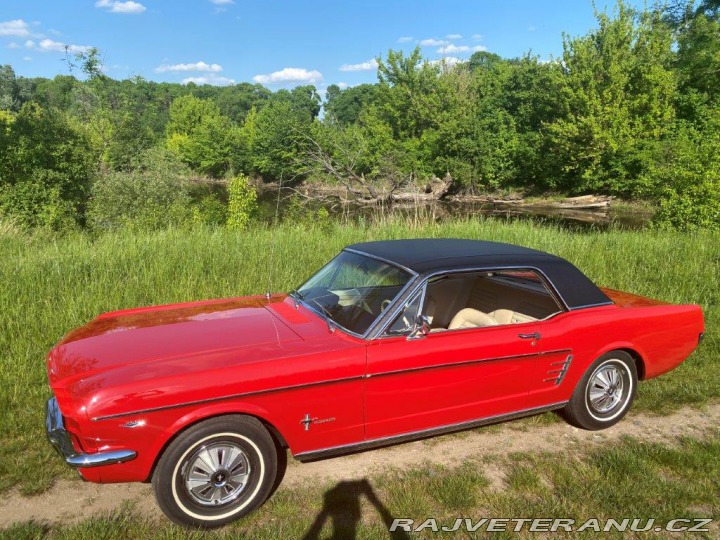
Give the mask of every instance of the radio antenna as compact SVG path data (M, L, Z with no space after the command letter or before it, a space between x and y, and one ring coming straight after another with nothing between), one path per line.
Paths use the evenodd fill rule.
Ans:
M276 238L279 221L279 210L281 198L282 182L282 174L280 177L277 197L275 217L274 218L271 245L271 250L269 262L266 298L269 300L271 296L271 292L272 274L275 268L274 262L274 258L276 243Z

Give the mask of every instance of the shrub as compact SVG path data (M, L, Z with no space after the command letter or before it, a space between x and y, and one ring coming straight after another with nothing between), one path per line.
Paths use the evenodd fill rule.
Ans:
M224 225L227 221L228 210L227 206L214 195L209 194L201 197L197 203L193 207L193 223L216 226L219 225Z
M700 228L720 228L720 108L709 111L699 126L679 121L672 137L656 151L657 159L647 176L646 185L660 187L660 207L653 220L659 227L689 230Z
M102 230L113 229L129 226L136 229L149 230L165 228L170 226L187 224L192 221L190 170L176 159L170 152L162 149L151 149L142 154L129 172L105 172L93 186L89 212L89 222L93 228Z
M697 185L693 185L681 192L671 188L660 201L660 207L654 218L655 223L661 228L671 228L683 230L694 230L700 228L720 228L720 181L707 180Z
M0 186L0 215L10 218L14 222L27 229L36 228L41 228L59 231L66 231L76 227L76 212L71 202L63 199L57 186L50 186L40 181L28 181L15 184L8 184Z
M41 108L35 104L27 103L15 117L4 112L0 117L0 212L24 227L43 227L57 230L75 226L84 222L85 205L92 180L95 175L98 155L83 127L61 112Z
M249 223L250 219L257 209L257 194L254 188L250 185L249 180L246 176L240 175L229 181L228 188L228 201L227 224L228 228L234 230L242 230L246 228Z

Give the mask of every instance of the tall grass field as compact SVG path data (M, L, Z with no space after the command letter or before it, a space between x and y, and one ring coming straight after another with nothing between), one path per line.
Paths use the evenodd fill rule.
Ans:
M241 232L217 229L170 230L152 233L122 232L93 237L84 233L64 237L28 236L8 228L0 230L0 477L0 491L16 486L25 494L45 490L56 477L72 475L46 442L44 431L44 402L49 396L44 363L45 354L65 333L104 312L129 307L288 290L300 283L348 243L379 239L421 237L459 237L509 242L547 251L569 259L598 284L676 303L699 303L706 315L706 339L697 352L679 368L664 377L641 384L635 409L663 413L684 404L701 404L720 395L720 342L717 337L720 320L717 311L720 294L720 234L714 231L693 234L652 231L569 231L559 227L527 222L472 219L423 224L400 221L339 226L283 225L275 228L256 226Z

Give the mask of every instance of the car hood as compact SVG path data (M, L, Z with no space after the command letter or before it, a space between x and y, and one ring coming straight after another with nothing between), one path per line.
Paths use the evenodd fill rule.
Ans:
M152 370L156 363L183 359L187 362L197 361L200 356L219 352L230 352L234 349L252 350L255 355L232 355L236 362L254 358L264 350L274 352L285 344L302 338L273 310L267 308L272 304L282 302L284 296L275 296L269 299L259 296L145 308L105 313L87 324L70 332L48 355L47 365L49 381L53 388L67 387L77 381L89 378L111 370L129 366Z

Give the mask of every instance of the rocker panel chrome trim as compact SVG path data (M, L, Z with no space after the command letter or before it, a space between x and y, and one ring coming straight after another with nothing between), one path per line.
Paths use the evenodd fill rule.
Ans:
M568 402L564 401L544 406L462 422L375 439L356 443L300 453L294 456L298 461L304 462L313 461L366 450L379 447L402 443L414 440L483 426L542 413L561 408Z

